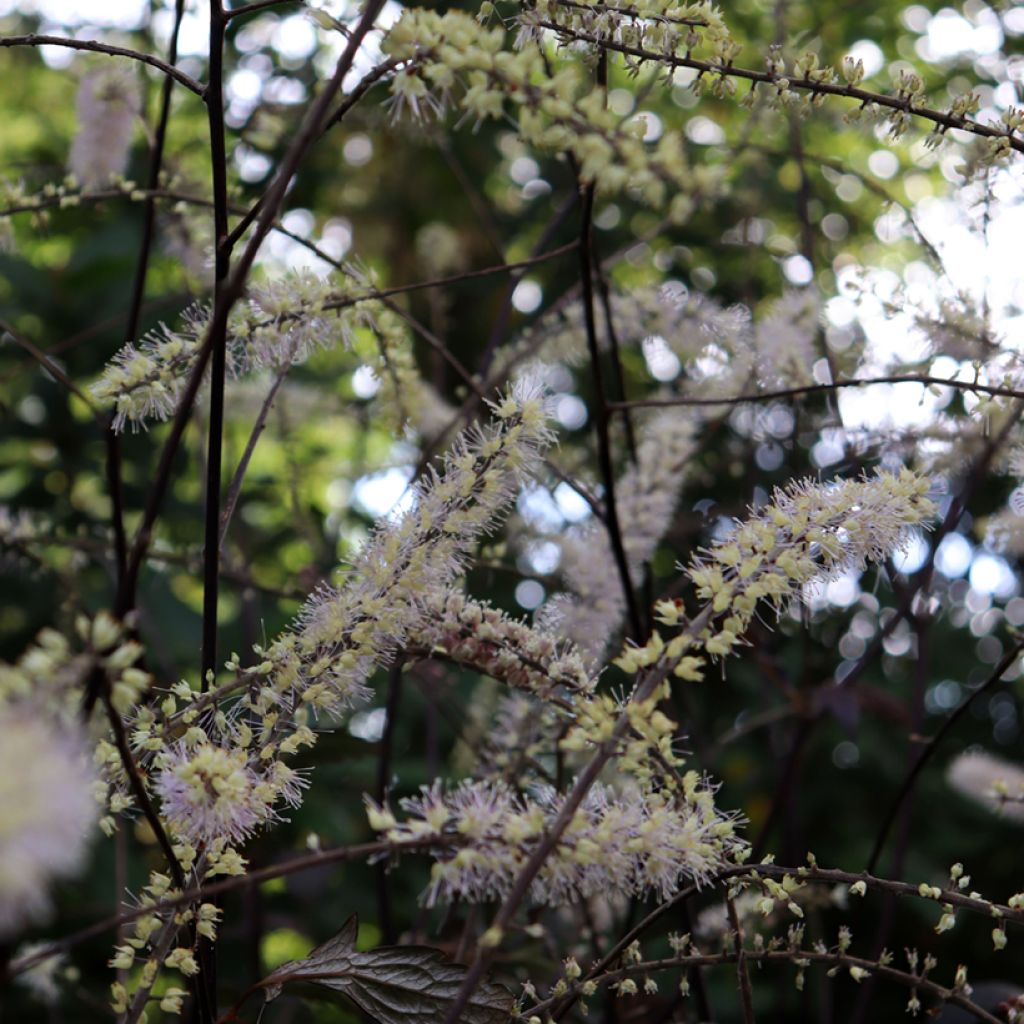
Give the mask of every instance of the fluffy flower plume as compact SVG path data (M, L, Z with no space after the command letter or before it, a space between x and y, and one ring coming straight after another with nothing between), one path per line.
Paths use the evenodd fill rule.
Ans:
M715 809L712 792L693 771L685 778L685 791L675 802L652 793L619 796L599 783L592 788L531 887L531 897L537 904L564 904L596 895L654 895L667 900L686 882L704 883L741 844L735 837L735 822ZM438 841L430 885L423 897L428 905L455 899L477 902L501 899L561 809L565 796L543 786L532 798L521 796L499 781L464 782L447 792L439 782L423 789L420 796L403 800L400 805L409 817L398 823L387 809L369 803L370 823L386 838L398 844Z
M817 358L814 342L820 325L821 307L818 293L811 289L789 292L774 303L768 313L756 322L754 328L754 340L757 356L758 380L766 386L784 387L813 384L812 368Z
M423 620L426 605L463 569L478 540L499 525L504 512L550 438L545 401L539 384L522 380L504 397L493 404L493 422L464 433L447 453L440 473L432 469L427 479L415 486L413 506L396 522L384 521L355 559L347 583L337 589L323 588L309 601L299 618L297 629L278 640L269 654L270 691L273 700L290 692L301 691L301 700L314 708L338 708L364 698L364 679L404 641L413 625Z
M249 836L272 815L272 807L277 795L272 787L263 785L259 776L251 766L245 750L230 750L204 743L191 752L181 743L165 757L156 784L156 791L161 800L163 815L175 833L196 844L221 839L237 844Z
M91 829L98 817L98 807L93 792L94 777L89 770L83 740L69 729L50 724L26 704L0 706L0 853L0 938L8 938L24 926L44 915L49 906L48 890L53 880L73 875L83 863Z
M880 561L909 541L911 527L928 526L936 507L928 498L929 481L904 467L898 474L879 472L873 477L824 483L801 480L775 492L771 503L736 527L730 536L695 555L687 572L706 607L692 622L684 619L680 603L662 600L656 607L659 622L683 628L667 645L657 630L643 648L628 648L615 662L629 673L664 659L673 664L675 673L685 679L702 679L703 663L697 648L716 658L730 654L750 625L759 602L766 599L777 607L791 599L800 597L804 588Z
M947 777L951 786L961 794L1015 823L1024 824L1024 768L1003 759L981 751L961 753L950 765Z
M99 188L125 171L130 153L135 119L139 111L140 101L136 76L130 67L117 63L107 62L91 69L82 76L77 99L78 130L70 153L70 169L84 189Z
M424 616L410 631L407 647L445 656L454 662L471 667L511 686L545 697L563 690L569 694L590 693L597 681L586 667L579 653L552 632L512 619L498 609L467 598L458 591L430 594L423 604Z
M230 375L236 377L266 369L277 370L307 361L316 350L353 346L360 332L369 332L377 341L370 359L381 381L381 391L400 409L403 401L412 403L422 387L408 345L408 332L398 316L370 295L376 287L373 279L351 265L345 272L324 278L309 271L295 272L251 290L247 300L233 310L228 326ZM110 361L91 389L97 402L114 408L116 431L129 424L136 430L150 420L164 420L172 416L206 334L211 310L203 304L194 304L182 312L180 325L174 330L164 324L147 334L139 344L128 344Z

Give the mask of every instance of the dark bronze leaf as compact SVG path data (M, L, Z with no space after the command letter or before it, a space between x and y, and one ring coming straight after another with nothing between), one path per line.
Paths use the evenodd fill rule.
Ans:
M353 914L337 935L312 951L305 959L284 964L260 982L268 1001L277 997L285 983L296 981L315 983L342 993L380 1024L443 1024L467 972L465 967L454 962L439 950L422 946L380 947L366 953L355 950L358 922ZM505 1024L511 1015L512 996L504 987L484 979L461 1015L460 1024Z

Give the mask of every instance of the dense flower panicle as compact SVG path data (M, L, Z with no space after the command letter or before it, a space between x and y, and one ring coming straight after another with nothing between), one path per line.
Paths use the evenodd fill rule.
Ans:
M400 410L400 419L408 419L423 386L415 367L408 330L397 315L372 296L375 286L372 276L351 265L343 272L324 278L304 269L252 288L246 301L235 306L228 323L228 371L233 378L266 369L277 371L307 361L316 351L339 347L352 348L363 334L375 339L367 354L381 382L381 401ZM182 390L198 356L209 325L211 308L197 302L182 312L180 326L173 330L165 324L147 334L138 345L130 343L120 350L90 389L98 402L115 408L114 428L121 431L127 423L135 430L151 419L165 420L174 413Z
M596 684L596 678L588 670L578 652L555 633L511 618L500 610L468 598L459 591L429 593L423 602L423 616L409 631L407 647L427 654L440 654L457 663L471 667L511 686L543 696L558 694L588 694Z
M947 777L951 786L960 793L1012 822L1024 824L1024 768L1011 762L981 751L964 752L956 757L949 767Z
M629 466L616 487L616 503L624 546L634 587L641 584L644 564L649 561L673 519L688 467L696 449L696 432L699 421L684 410L669 410L651 418L638 446L636 463ZM545 604L540 621L552 630L562 632L579 646L588 657L598 660L621 627L625 614L625 599L607 531L603 525L591 523L574 533L567 534L561 541L561 565L569 593L557 596Z
M141 107L137 78L129 64L107 61L93 67L82 76L77 97L78 128L70 153L70 170L84 189L96 188L108 183L112 177L121 175L127 167L136 118Z
M24 926L40 918L49 909L49 887L53 880L73 875L82 864L99 811L93 790L94 776L89 769L84 740L69 727L54 725L28 702L0 702L0 901L0 939L9 938Z
M692 622L685 620L680 602L660 601L656 607L658 622L683 629L667 643L656 630L644 647L628 647L615 663L630 673L659 661L668 661L680 678L696 680L703 677L703 655L725 657L740 643L762 599L777 607L802 596L804 589L880 561L909 541L912 528L928 527L937 509L928 496L930 481L905 468L897 474L881 471L873 477L824 483L801 481L775 491L771 503L736 527L729 536L695 555L687 571L705 608Z
M273 686L291 689L301 670L302 699L314 707L329 707L348 698L352 685L360 686L378 662L404 641L412 625L423 618L423 602L442 591L465 567L467 558L480 538L496 528L525 475L534 469L540 451L550 441L544 397L538 385L522 380L505 397L493 404L494 421L464 434L447 453L440 474L432 469L428 477L414 487L414 504L397 522L384 521L354 560L348 581L338 589L323 589L312 598L300 616L297 629L276 643L270 659L280 662Z
M596 895L654 895L665 901L685 882L704 883L742 845L735 835L736 822L715 809L712 792L695 773L688 773L685 796L674 803L653 793L620 796L598 783L590 791L530 888L532 899L539 904L564 904ZM439 782L423 789L420 796L400 802L408 817L398 823L388 810L369 803L370 824L395 844L438 841L431 883L423 897L428 905L455 899L477 902L501 899L510 889L518 873L563 806L565 795L543 786L531 797L520 795L500 781L466 781L447 791Z

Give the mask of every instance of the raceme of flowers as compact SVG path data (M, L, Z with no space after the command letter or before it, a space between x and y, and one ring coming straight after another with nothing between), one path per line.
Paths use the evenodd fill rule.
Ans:
M735 836L735 821L714 808L713 791L693 772L687 774L684 798L676 801L650 793L620 796L598 783L590 791L531 886L531 897L536 904L558 905L601 894L654 895L665 901L687 882L705 883L742 845ZM564 797L546 786L525 797L499 781L464 782L447 791L439 782L423 789L420 796L401 800L406 816L399 822L387 808L368 802L371 827L397 845L436 842L431 882L423 897L428 905L455 899L477 902L501 899L511 887L519 871L558 814Z
M230 373L237 376L263 369L279 370L308 360L315 350L354 346L358 335L368 332L377 343L367 354L382 384L381 391L395 403L404 402L412 406L419 391L419 378L410 351L408 332L398 316L370 295L374 282L354 267L343 273L324 279L309 271L295 272L251 289L247 301L234 309L228 325ZM139 345L129 343L117 354L91 389L96 400L115 409L114 428L121 431L127 423L136 429L152 419L164 420L172 416L205 337L211 310L198 303L182 312L182 325L175 331L164 325L149 333Z
M628 189L653 206L666 205L673 221L685 221L699 198L716 194L721 188L719 171L709 165L690 167L679 133L667 132L652 146L643 141L643 119L627 123L607 107L605 90L597 87L581 95L576 65L570 64L550 76L545 73L544 53L528 34L520 34L521 48L515 52L503 49L505 33L501 27L486 28L465 12L451 11L443 15L419 9L407 10L384 40L384 51L405 65L392 80L393 109L397 116L407 109L416 117L441 113L451 103L475 122L502 117L508 102L518 107L518 130L523 140L543 151L568 152L578 161L580 177L610 195Z
M172 689L157 712L140 708L133 723L132 741L136 749L155 758L157 795L174 836L194 846L216 840L233 845L276 818L275 804L297 804L305 781L281 760L317 739L310 725L314 715L337 715L370 697L365 681L430 619L439 601L454 611L456 603L445 589L462 570L477 540L494 527L549 439L544 396L537 386L523 380L493 405L493 422L465 433L448 452L442 469L415 486L413 506L397 521L384 521L356 557L341 587L320 589L307 603L293 628L260 653L261 662L247 670L230 661L228 667L238 678L223 687L226 712L183 684ZM481 621L492 618L511 641L526 640L522 658L538 657L576 687L588 681L578 664L552 639L542 640L481 610ZM169 743L170 730L186 726L183 740ZM504 655L489 653L496 670ZM241 689L241 700L229 701Z
M667 626L682 628L667 644L656 630L644 647L627 647L615 663L630 673L658 662L683 679L703 678L703 654L721 658L732 653L741 642L760 601L767 600L777 608L786 601L798 598L807 586L880 561L909 541L911 528L927 526L937 510L928 496L930 482L904 467L899 473L879 472L873 477L824 483L803 481L776 491L769 505L740 524L728 538L695 555L687 573L705 607L693 620L686 621L680 602L664 601L657 605L657 619Z

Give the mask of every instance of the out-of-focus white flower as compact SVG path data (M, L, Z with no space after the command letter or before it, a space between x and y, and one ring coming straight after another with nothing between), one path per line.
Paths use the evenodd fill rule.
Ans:
M7 937L45 914L49 906L48 890L52 879L73 875L83 861L91 828L98 818L98 807L93 794L93 779L82 741L71 731L49 723L28 706L0 705L0 938Z
M136 76L129 67L113 62L107 62L88 71L82 76L77 99L78 129L70 154L70 170L84 189L95 189L107 184L111 178L123 174L127 166L132 140L135 119L139 111L140 101Z
M963 795L1015 823L1024 824L1024 768L985 752L978 751L963 753L953 760L948 770L947 777L951 786Z
M789 291L774 303L768 313L757 321L754 327L754 342L757 355L758 380L765 386L783 387L813 384L812 367L818 356L815 347L815 336L820 328L821 310L819 295L812 289Z
M18 948L11 966L18 971L15 976L17 982L29 990L36 999L47 1004L55 1004L60 996L59 977L65 966L66 959L63 953L47 956L23 970L18 970L19 963L29 960L45 947L45 943L31 943Z

